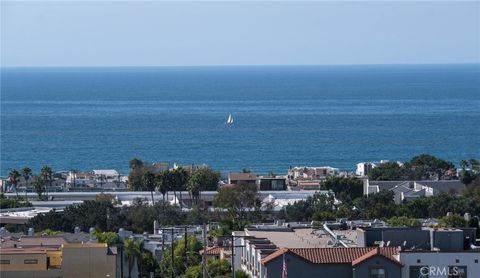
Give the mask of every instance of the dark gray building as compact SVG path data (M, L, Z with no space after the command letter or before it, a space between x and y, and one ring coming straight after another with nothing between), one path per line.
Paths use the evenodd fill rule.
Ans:
M403 265L394 257L398 252L397 248L388 247L382 248L378 247L368 248L353 247L351 248L282 248L262 259L262 268L258 276L262 278L273 277L282 277L282 272L284 268L284 262L289 277L301 277L350 278L354 277L369 278L387 277L392 278L400 278Z

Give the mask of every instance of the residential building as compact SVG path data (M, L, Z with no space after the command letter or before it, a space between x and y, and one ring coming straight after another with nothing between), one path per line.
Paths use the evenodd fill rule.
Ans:
M328 166L324 166L320 167L293 167L288 170L288 177L293 180L300 179L320 180L328 176L335 176L339 174L339 169Z
M361 162L356 164L356 170L355 174L358 176L367 176L370 171L377 166L376 165L376 164L372 162Z
M251 185L257 185L257 176L253 173L229 173L228 178L228 184L238 185L242 184Z
M257 188L258 190L267 191L282 191L287 189L286 178L285 176L277 176L273 177L269 176L261 176L256 179Z
M398 259L398 249L391 247L379 248L381 247L363 248L359 247L345 248L282 248L262 259L259 274L252 277L262 277L260 278L275 277L282 277L282 272L285 267L290 277L325 277L348 278L354 277L371 278L387 277L392 278L400 278L403 265Z
M67 173L66 179L66 183L69 191L76 191L88 188L115 189L125 189L127 184L127 177L120 174L115 170L94 170L90 172L71 171Z
M394 199L395 203L399 204L404 201L412 200L421 197L428 197L437 195L441 193L445 193L457 195L462 193L467 188L460 180L444 180L434 181L430 180L418 181L374 181L366 179L364 182L364 187L363 191L365 196L366 195L377 193L382 190L390 190L394 192Z
M404 250L399 252L399 258L404 266L402 270L402 277L407 278L428 277L449 278L453 277L464 278L475 278L480 277L480 266L479 262L480 258L480 249L474 249L476 250L464 251L416 251Z
M8 236L10 237L2 237L0 248L0 266L2 278L17 277L116 277L117 273L116 268L116 258L117 252L116 247L108 247L106 244L90 242L84 243L73 243L66 240L64 236L22 236L19 238Z

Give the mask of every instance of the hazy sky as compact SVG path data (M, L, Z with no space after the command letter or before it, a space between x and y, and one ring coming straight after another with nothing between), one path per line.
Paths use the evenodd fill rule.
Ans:
M225 1L221 2L99 1L1 1L1 66L153 66L176 65L343 64L449 63L480 63L480 2L362 2L241 2Z

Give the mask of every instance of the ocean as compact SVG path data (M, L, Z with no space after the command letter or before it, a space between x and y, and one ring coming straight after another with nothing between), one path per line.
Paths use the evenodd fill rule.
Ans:
M469 65L286 66L117 68L1 68L1 156L0 175L5 176L13 168L29 166L37 172L45 163L57 170L69 170L116 169L127 174L129 160L136 157L151 162L176 162L180 164L206 164L220 171L236 171L247 168L258 173L286 173L289 166L331 166L353 171L357 162L383 159L404 161L418 154L429 153L458 164L461 159L480 158L480 65ZM225 125L229 113L234 117L234 125Z

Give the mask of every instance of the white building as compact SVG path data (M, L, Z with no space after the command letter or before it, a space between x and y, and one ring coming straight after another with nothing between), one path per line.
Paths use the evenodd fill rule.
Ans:
M66 184L71 187L94 187L113 188L124 187L127 181L127 177L120 174L115 170L110 169L106 170L102 169L103 170L94 170L90 172L86 172L72 171L68 172L66 179Z
M439 251L401 251L399 255L400 262L405 265L402 269L402 277L436 277L440 278L457 277L480 277L480 266L479 262L480 258L480 249L475 250L451 252ZM454 276L457 272L458 276Z
M376 167L376 164L372 162L361 162L356 164L356 170L355 174L358 176L364 176L368 175L369 171Z
M313 180L320 179L324 178L328 176L335 176L339 174L339 169L328 166L322 166L320 167L294 167L289 169L288 172L288 176L292 179L296 180L297 179L311 179Z

